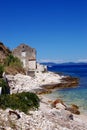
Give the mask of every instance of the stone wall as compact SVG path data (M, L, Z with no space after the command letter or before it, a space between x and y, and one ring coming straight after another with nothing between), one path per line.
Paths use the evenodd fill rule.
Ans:
M29 69L34 70L36 69L36 60L29 60L28 65L29 65Z
M28 46L29 45L22 44L20 45L15 49L12 51L14 56L18 57L23 63L24 68L32 70L33 68L33 70L36 69L36 50L35 49ZM32 61L32 66L31 64Z
M43 72L47 71L47 67L48 66L37 63L37 71L39 71Z

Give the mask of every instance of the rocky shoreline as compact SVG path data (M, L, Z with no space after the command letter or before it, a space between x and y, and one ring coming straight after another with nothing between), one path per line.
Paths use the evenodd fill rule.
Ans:
M72 77L68 76L61 76L52 72L44 72L46 73L39 72L41 73L36 73L35 76L36 77L32 77L20 74L14 75L16 76L11 75L7 75L7 77L9 84L11 93L15 93L25 91L29 91L33 92L37 94L41 94L53 92L51 91L55 89L67 88L72 87L76 87L79 83L79 79L77 78Z
M49 93L53 91L51 90L58 89L69 88L73 87L72 88L77 86L79 83L79 79L77 78L72 77L68 76L67 76L63 78L62 78L60 83L49 84L43 85L40 87L43 88L43 92L41 94L46 92ZM44 90L45 88L45 92Z
M27 92L33 92L37 93L39 98L40 98L40 106L38 110L30 110L27 115L22 112L21 112L18 110L14 111L9 108L5 110L1 110L0 108L0 130L87 130L87 116L85 115L78 115L79 110L78 106L72 104L72 106L68 106L59 99L53 101L47 98L42 94L45 93L50 92L54 89L57 89L67 87L77 87L75 86L79 83L77 78L67 77L61 76L52 72L48 72L44 73L37 73L36 72L35 77L32 77L20 74L14 75L16 76L10 75L5 76L7 77L10 88L11 95L13 93L19 93L24 91ZM16 118L18 114L20 118ZM12 113L9 112L12 111ZM73 114L74 112L75 114ZM76 113L77 115L75 115Z

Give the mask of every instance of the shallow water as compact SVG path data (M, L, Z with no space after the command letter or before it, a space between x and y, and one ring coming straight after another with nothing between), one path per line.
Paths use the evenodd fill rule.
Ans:
M83 113L87 114L87 65L55 65L57 66L48 67L49 72L50 71L57 72L61 73L61 71L64 75L68 75L72 76L77 77L81 80L79 80L79 85L75 88L68 88L54 91L53 93L46 95L46 96L51 98L52 99L60 98L61 99L67 104L69 105L72 104L77 104L79 107L82 113Z

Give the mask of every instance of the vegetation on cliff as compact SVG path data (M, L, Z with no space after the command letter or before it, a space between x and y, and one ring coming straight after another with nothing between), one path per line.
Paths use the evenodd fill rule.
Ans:
M11 54L11 53L10 49L5 46L1 41L0 44L0 63L2 64L3 63L5 58L10 54Z
M22 62L20 60L20 58L19 60L16 56L15 58L12 54L10 54L4 59L3 63L0 64L0 78L2 78L2 75L4 71L8 74L15 74L20 73L24 74L25 72L25 70L24 70Z
M19 61L21 60L16 57L14 57L10 49L8 49L1 41L0 43L0 78L2 75L3 71L7 72L8 74L12 74L23 73L24 75L25 72L23 68L23 65L21 61Z
M10 55L8 55L4 61L5 71L6 73L11 74L24 73L26 72L24 71L22 62L20 60L20 58L19 60L16 56L15 58L11 53Z
M2 75L4 71L4 67L1 63L0 66L0 78L2 78Z
M7 56L6 57L3 61L3 63L0 63L0 87L2 87L1 92L1 94L9 94L10 92L8 83L5 78L5 76L3 79L3 74L4 70L7 74L12 74L23 73L24 75L25 72L23 68L22 63L17 57L15 57L11 54L10 54Z

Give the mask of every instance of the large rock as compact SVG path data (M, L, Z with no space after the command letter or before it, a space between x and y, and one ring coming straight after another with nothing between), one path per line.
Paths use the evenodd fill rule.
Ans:
M77 105L73 104L72 103L71 107L67 107L66 110L70 111L71 113L79 115L80 114L79 107Z
M10 54L11 54L11 52L1 41L0 43L0 63L4 63L4 59Z
M58 103L56 105L56 109L63 109L63 110L67 108L63 105L64 104Z
M65 86L68 87L76 87L79 83L79 79L74 77L68 76L64 76L66 77L62 78L62 81L65 82Z
M56 117L65 121L68 121L73 120L73 114L72 116L71 112L61 109L62 110L58 110L54 108L51 110L50 109L50 114L52 114Z
M58 107L58 105L60 105L64 108L66 108L66 106L61 99L57 99L53 101L51 105L53 106L51 107Z

